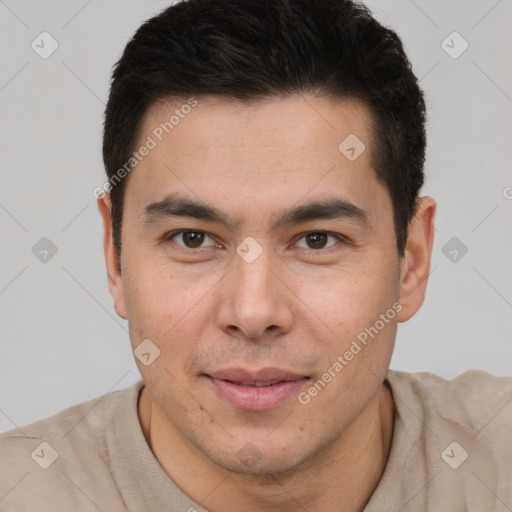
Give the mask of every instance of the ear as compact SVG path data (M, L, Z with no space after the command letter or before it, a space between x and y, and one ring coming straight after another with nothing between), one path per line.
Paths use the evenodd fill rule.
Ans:
M105 260L106 261L108 284L111 295L114 301L114 306L118 315L124 319L127 319L122 273L120 263L117 252L115 248L114 242L111 213L111 205L110 194L105 193L97 201L98 208L102 219L104 234L103 240Z
M431 255L434 237L434 221L436 209L436 203L432 197L422 197L417 200L418 207L417 211L410 223L404 256L401 261L401 277L400 300L403 309L397 315L398 322L404 322L410 319L419 309L424 301L430 268Z

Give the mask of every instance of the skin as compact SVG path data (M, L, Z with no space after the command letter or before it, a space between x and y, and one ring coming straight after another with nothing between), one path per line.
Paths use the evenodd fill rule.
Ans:
M139 416L144 435L163 469L188 496L211 512L363 510L382 475L391 447L394 407L391 391L383 383L392 354L398 324L414 316L424 299L431 258L436 201L429 197L419 198L419 210L410 225L405 257L398 258L390 196L370 166L372 116L363 104L353 100L300 95L242 104L213 97L197 98L198 104L135 168L129 176L125 197L120 266L114 249L108 193L98 203L104 226L104 245L110 291L118 314L129 321L132 349L149 337L161 353L148 367L137 361L145 386L139 399ZM294 395L273 410L242 411L222 398L203 374L231 366L255 369L272 366L312 377L300 391L307 390L350 346L353 340L399 300L401 311L305 406ZM344 199L368 212L367 224L351 218L313 220L277 229L270 229L275 213L307 202L334 197ZM186 217L146 221L144 208L172 193L213 205L238 221L237 227ZM187 99L157 102L146 113L140 130L139 145ZM350 134L356 134L367 148L355 161L349 161L337 147ZM263 248L260 256L249 264L235 252L238 245L249 235ZM180 234L169 240L169 232L182 229L202 231L208 235L197 249ZM319 232L335 233L318 248L305 235ZM255 455L253 464L246 464L236 453L248 445Z

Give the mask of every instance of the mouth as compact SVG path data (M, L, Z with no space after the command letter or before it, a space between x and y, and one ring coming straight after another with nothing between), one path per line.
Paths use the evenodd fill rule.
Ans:
M246 386L263 387L273 386L280 383L285 381L280 381L258 382L245 382L247 383L241 382L235 382L228 380L224 380L227 382L238 385L242 386Z
M266 368L252 372L237 368L233 368L204 375L211 383L219 396L239 409L253 411L262 411L276 408L300 390L311 377L297 374L274 368Z

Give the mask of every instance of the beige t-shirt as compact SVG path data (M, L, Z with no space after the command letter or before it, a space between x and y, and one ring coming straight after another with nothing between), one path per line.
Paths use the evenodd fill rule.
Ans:
M512 511L512 377L500 378L475 370L467 372L452 380L446 380L429 373L407 373L389 370L386 379L395 400L396 412L391 450L386 471L363 512L423 512L489 512ZM52 417L0 435L0 511L33 512L122 512L205 512L202 508L185 495L166 474L147 445L138 420L137 403L143 384L140 380L128 389L112 392L99 398L73 406Z

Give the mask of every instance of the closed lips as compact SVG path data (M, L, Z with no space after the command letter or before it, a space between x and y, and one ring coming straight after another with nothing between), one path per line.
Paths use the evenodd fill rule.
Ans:
M230 382L238 385L259 386L263 386L274 385L280 382L297 380L307 378L307 376L293 373L274 367L269 367L256 370L247 370L243 368L231 368L217 371L207 374L210 377Z
M227 381L237 385L262 387L271 386L283 381L258 382L245 382L247 383L240 382L236 382L225 379L222 380L227 380Z

